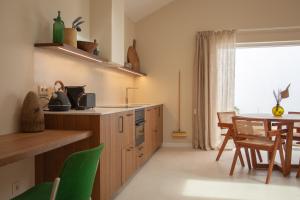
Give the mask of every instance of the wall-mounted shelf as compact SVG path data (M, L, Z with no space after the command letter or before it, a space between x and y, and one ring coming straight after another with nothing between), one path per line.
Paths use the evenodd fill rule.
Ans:
M146 74L140 72L134 71L121 65L114 63L105 61L98 56L94 55L80 49L74 47L70 45L57 43L35 43L34 46L40 48L45 48L54 50L58 51L74 56L87 60L99 63L102 66L107 67L111 69L126 73L135 76L146 76Z

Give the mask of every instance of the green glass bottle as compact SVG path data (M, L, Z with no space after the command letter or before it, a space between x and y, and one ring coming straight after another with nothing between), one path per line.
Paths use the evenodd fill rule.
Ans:
M61 43L61 45L64 41L64 27L65 27L60 15L60 11L58 11L58 15L57 18L54 18L53 31L53 43Z

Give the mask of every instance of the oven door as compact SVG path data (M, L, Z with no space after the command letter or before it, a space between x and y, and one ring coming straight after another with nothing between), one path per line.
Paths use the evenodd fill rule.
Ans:
M144 128L145 122L138 122L140 123L136 123L135 136L135 145L138 146L144 143Z

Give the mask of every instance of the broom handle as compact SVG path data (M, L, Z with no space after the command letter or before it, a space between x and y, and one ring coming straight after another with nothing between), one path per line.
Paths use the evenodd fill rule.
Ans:
M180 111L181 109L180 110L181 106L181 97L180 99L181 95L181 87L180 89L181 83L181 72L179 69L179 74L178 89L178 130L180 131L181 115Z

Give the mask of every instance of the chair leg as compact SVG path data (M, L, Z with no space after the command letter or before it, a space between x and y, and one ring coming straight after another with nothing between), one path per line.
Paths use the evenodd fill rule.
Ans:
M246 166L245 165L242 155L241 151L240 150L239 148L239 154L238 154L240 162L242 167Z
M246 160L247 158L248 169L251 170L251 161L250 160L248 148L245 148Z
M227 145L228 141L229 140L231 136L230 135L230 130L228 130L226 134L223 142L219 150L216 160L217 162L219 160L224 150L226 145Z
M265 184L266 183L267 185L270 181L270 179L272 174L274 163L275 158L277 150L276 151L277 147L271 154L270 162L269 163L268 172L266 180Z
M300 160L299 163L299 169L298 169L296 177L299 178L300 176Z
M254 149L250 149L251 155L252 166L255 170L256 169L257 163L255 152L255 150Z
M256 150L256 153L260 162L264 162L263 161L261 154L259 150Z
M279 151L281 163L283 174L285 174L285 168L286 170L285 165L285 160L284 155L283 148L281 144L279 144Z
M236 149L232 163L231 169L230 172L230 176L232 176L234 171L235 166L237 161L238 156L240 151L239 152L239 147L236 147Z

